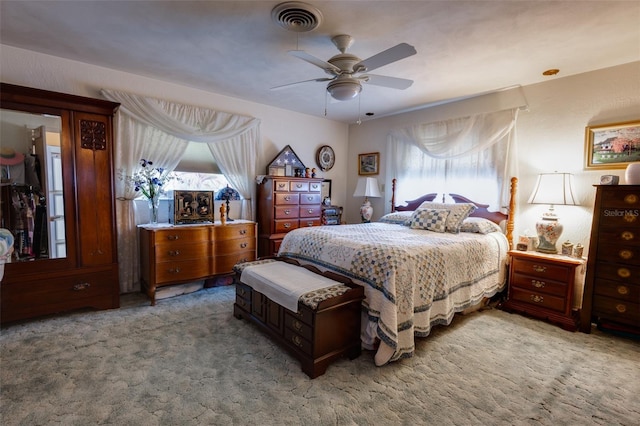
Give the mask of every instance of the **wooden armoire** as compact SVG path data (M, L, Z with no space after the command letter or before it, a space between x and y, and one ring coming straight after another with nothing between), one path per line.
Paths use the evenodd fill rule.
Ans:
M63 222L54 238L61 239L64 248L55 254L33 255L14 254L10 263L6 263L0 294L0 321L4 323L82 308L106 309L119 307L119 289L114 196L113 143L113 116L119 104L107 101L0 83L0 105L3 113L23 112L44 117L59 117L59 154L57 168L59 190L40 197L41 203L48 203L49 211L58 210L55 215L49 212L50 223L63 215ZM6 213L15 207L13 201L5 195L11 192L2 190L2 226L6 228L13 225L6 220ZM4 179L2 185L6 187L15 184L9 179ZM52 170L41 170L43 176ZM4 146L13 141L2 141Z

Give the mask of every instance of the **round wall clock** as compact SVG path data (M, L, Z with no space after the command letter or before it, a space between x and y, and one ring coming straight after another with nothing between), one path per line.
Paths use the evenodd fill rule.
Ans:
M325 172L329 170L334 166L335 160L335 155L333 150L329 145L324 145L318 149L316 157L316 161L321 170Z

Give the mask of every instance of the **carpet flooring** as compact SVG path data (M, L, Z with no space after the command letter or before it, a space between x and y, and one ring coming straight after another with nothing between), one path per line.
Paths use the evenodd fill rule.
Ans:
M3 327L0 337L0 424L5 425L431 425L636 425L640 424L640 342L595 331L591 334L571 333L544 322L493 309L456 317L449 327L436 327L428 338L418 339L415 357L376 368L371 351L354 360L342 359L330 365L325 374L311 381L300 369L298 362L249 323L232 317L234 286L212 288L164 300L153 307L139 294L123 296L120 310L78 312Z

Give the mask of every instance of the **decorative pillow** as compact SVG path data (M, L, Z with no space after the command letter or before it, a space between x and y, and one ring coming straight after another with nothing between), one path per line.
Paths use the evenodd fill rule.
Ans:
M462 223L476 208L474 204L468 203L458 203L452 204L428 202L423 202L419 207L419 209L441 209L448 210L449 213L446 224L446 231L452 233L459 233Z
M474 217L470 217L465 219L460 227L460 231L463 232L486 234L494 232L503 232L499 225L487 219L483 218Z
M413 211L401 211L387 214L383 216L379 219L379 222L398 224L408 226L410 225L412 219Z
M444 233L446 229L446 222L449 215L449 211L440 209L418 209L413 213L410 225L412 229L423 229L436 232Z

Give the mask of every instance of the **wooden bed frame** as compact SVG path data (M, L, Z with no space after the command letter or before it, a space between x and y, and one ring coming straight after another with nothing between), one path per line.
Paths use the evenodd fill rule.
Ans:
M488 211L489 205L475 202L467 198L457 194L447 194L457 203L469 203L473 204L477 207L469 217L478 217L485 218L499 225L505 222L505 232L509 245L509 249L513 249L513 238L515 207L515 201L518 178L512 177L510 183L510 197L508 209L509 213L505 214L498 211ZM392 196L391 200L392 212L399 211L411 211L415 210L425 201L432 202L436 197L438 193L430 193L422 196L414 200L405 201L405 205L399 206L395 205L395 194L397 181L394 177L392 181Z

